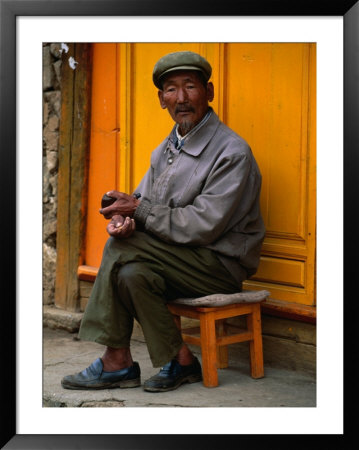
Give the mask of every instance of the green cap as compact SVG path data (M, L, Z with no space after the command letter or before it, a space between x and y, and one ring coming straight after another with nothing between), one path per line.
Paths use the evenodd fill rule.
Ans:
M153 81L156 87L162 90L161 78L166 74L172 71L181 70L194 70L202 72L203 75L208 82L212 72L211 66L208 61L199 54L189 51L181 51L179 52L170 53L164 56L155 64L153 72Z

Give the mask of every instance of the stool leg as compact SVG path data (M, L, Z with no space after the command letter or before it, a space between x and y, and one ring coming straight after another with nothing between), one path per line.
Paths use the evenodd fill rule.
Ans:
M209 387L214 387L218 386L217 362L216 341L215 322L213 313L207 312L209 313L202 313L200 316L200 328L201 344L202 366L203 382L204 386Z
M257 305L253 305L252 313L247 316L247 322L248 330L253 333L253 339L250 343L250 352L251 374L252 378L260 378L264 377L263 356L262 340L261 321L260 304L255 304Z
M229 367L228 366L228 346L226 345L224 346L217 346L217 368L221 369ZM227 334L227 326L224 318L216 321L216 328L217 336L219 337L226 336Z

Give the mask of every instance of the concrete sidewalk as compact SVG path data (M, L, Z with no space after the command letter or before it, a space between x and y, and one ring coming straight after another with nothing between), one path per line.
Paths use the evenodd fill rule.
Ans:
M249 362L247 358L239 358L235 350L236 344L229 346L229 368L219 370L219 386L211 389L204 387L202 383L186 384L174 391L163 393L153 393L145 392L142 387L130 389L110 389L94 391L66 390L61 387L61 380L63 376L81 371L90 365L92 361L103 354L104 347L95 343L79 341L76 334L72 334L66 331L44 328L44 368L43 391L43 406L48 407L185 407L316 407L316 385L314 376L303 373L272 367L265 367L265 377L257 380L251 378L249 374ZM152 367L142 333L139 328L135 328L131 349L134 360L140 362L142 383L159 370ZM194 353L200 358L199 347L191 347Z

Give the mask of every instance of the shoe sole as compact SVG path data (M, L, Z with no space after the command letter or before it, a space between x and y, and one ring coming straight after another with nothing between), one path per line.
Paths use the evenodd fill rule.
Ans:
M133 388L141 386L141 382L140 378L136 378L138 379L127 380L123 380L109 384L98 385L96 386L90 386L92 385L87 386L68 384L61 382L63 388L67 389L78 390L98 390L102 389L125 388Z
M149 386L149 387L144 386L144 390L150 392L165 392L177 389L179 387L183 384L185 383L189 383L189 384L202 381L203 379L202 375L191 375L189 376L184 378L179 381L176 385L170 387L164 388L157 387L159 388Z

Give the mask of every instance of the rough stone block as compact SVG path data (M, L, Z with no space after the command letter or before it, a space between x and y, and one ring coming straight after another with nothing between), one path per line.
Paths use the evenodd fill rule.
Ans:
M56 168L57 170L58 160L58 153L55 151L49 151L47 154L47 168L50 173L52 173Z
M54 329L63 329L73 333L78 331L83 315L82 313L70 312L54 307L49 306L45 306L43 312L43 322L44 326Z
M45 101L48 102L51 108L51 112L52 112L56 113L58 117L60 117L61 109L61 92L59 91L52 91L48 92L45 92L44 95Z
M58 116L54 115L51 115L48 120L48 123L46 129L51 132L58 131L59 129L59 120Z
M61 44L59 43L51 43L49 47L50 51L50 52L54 57L58 59L61 58Z
M54 77L54 72L53 72L51 56L49 47L43 47L43 89L46 90L51 89L53 85Z
M52 235L56 233L57 227L57 221L53 219L51 220L47 220L45 219L43 226L43 238L45 242L51 235Z
M43 125L46 126L47 122L48 122L50 110L48 102L44 101L43 106Z
M57 193L58 175L56 172L53 176L49 177L49 184L51 188L51 193L53 196L57 196Z
M57 132L53 132L49 131L46 127L43 134L44 141L46 148L46 150L50 152L59 150L58 149L58 145L59 139L58 134Z
M44 243L43 246L43 304L52 304L55 287L56 260L57 252L56 254L56 249Z
M60 60L53 63L53 67L56 78L56 82L55 87L60 87L61 83L61 67L62 63L61 60Z

